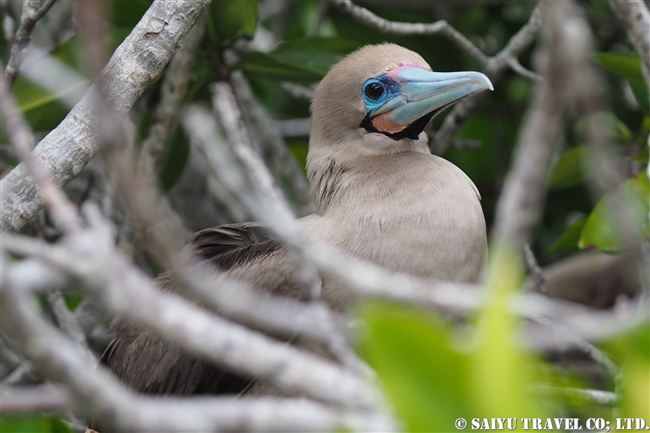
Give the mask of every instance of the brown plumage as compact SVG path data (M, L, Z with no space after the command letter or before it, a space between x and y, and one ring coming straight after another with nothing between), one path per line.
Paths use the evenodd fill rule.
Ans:
M431 69L419 55L396 45L384 44L365 47L349 56L333 67L317 88L312 105L312 126L307 169L317 213L300 219L299 223L309 238L329 243L358 258L370 261L388 270L430 279L467 282L476 281L480 273L486 249L486 228L476 187L462 171L449 162L430 153L426 135L422 130L430 117L453 102L483 89L469 91L450 102L434 104L421 113L421 118L404 127L406 137L392 136L372 125L373 101L362 96L362 86L374 77L400 77L401 70L407 68L409 73L424 74ZM242 378L189 355L167 342L126 322L117 322L115 338L102 358L102 362L122 380L138 392L161 394L236 393L246 390L252 378ZM293 276L293 265L282 246L270 238L260 226L250 223L224 226L203 230L192 237L186 252L190 263L210 262L232 277L241 279L271 293L299 298L298 282ZM323 274L322 298L334 309L345 313L356 299L339 282ZM166 273L157 279L161 287L188 296L182 288L176 287ZM408 116L395 110L396 122Z

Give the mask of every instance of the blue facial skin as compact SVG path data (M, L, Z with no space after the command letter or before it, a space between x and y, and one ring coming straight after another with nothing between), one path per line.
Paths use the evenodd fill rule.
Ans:
M402 86L387 75L384 75L367 80L362 87L362 97L365 103L366 111L368 115L372 116L377 109L384 105L386 101L391 99L399 94ZM366 93L366 87L373 83L377 83L383 87L384 91L380 98L376 100L370 98Z
M418 67L401 67L399 70L369 79L362 85L362 96L368 117L372 118L384 113L392 123L406 127L429 113L439 111L466 97L485 90L492 90L492 85L486 76L477 72L434 72ZM385 91L375 100L366 94L367 87L374 84L379 84Z

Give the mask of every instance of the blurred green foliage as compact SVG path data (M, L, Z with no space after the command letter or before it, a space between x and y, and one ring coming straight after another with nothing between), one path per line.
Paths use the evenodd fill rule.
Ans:
M48 415L38 416L32 416L7 415L0 418L0 432L5 433L73 433L73 431L66 422L55 416Z
M427 311L381 302L360 305L357 316L364 322L356 341L361 354L377 372L381 383L408 431L455 431L456 418L546 416L613 417L616 412L605 406L561 397L541 399L531 391L536 384L546 383L575 388L598 386L593 379L579 372L562 370L520 349L517 318L507 309L509 296L520 288L525 271L512 252L501 251L493 255L488 286L490 297L486 307L472 321L474 331L461 333ZM269 1L214 1L209 11L206 34L192 73L186 101L208 100L208 86L224 69L223 52L241 38L252 39L259 25L281 42L271 52L245 51L231 68L244 70L264 108L277 120L309 117L309 104L286 93L278 84L283 81L313 85L344 55L363 45L391 41L420 53L436 71L477 70L471 59L442 36L391 36L369 29L332 6L319 18L319 0L289 2L287 8L273 12ZM620 186L626 206L639 218L635 228L639 242L650 235L647 219L650 191L644 170L648 160L647 140L650 127L647 91L641 75L640 63L606 1L581 1L596 37L597 49L592 58L606 79L605 93L611 107L605 115L620 152L636 163L635 175ZM585 186L589 143L583 143L579 119L573 119L578 127L567 126L564 150L558 154L549 178L547 206L533 246L542 265L584 247L616 252L623 245L611 219L611 196L592 201ZM481 148L474 150L449 149L444 156L464 170L479 187L488 224L492 223L494 207L510 163L511 155L534 83L509 71L461 127L457 138L481 141ZM509 2L463 6L450 2L413 3L407 2L372 2L371 10L386 19L408 22L432 22L443 18L489 55L495 54L528 21L534 2ZM623 368L621 416L644 417L649 423L650 333L648 324L604 344ZM69 111L60 98L75 88L63 88L51 94L20 76L13 89L19 104L35 132L47 132L56 126ZM126 37L151 4L150 0L108 0L111 45L114 49ZM187 140L179 129L170 140L160 177L163 188L170 188L180 176L187 159ZM4 417L0 421L1 432L69 432L55 417ZM78 37L71 37L52 50L53 56L82 75L87 76ZM139 140L146 136L151 114L156 104L159 85L155 82L138 103ZM304 167L307 148L307 137L289 139L289 147ZM530 66L532 47L519 58L522 64ZM2 61L6 64L8 50L2 33ZM440 125L444 115L434 119L434 129ZM75 306L80 300L73 297L67 300ZM614 390L611 381L605 387Z

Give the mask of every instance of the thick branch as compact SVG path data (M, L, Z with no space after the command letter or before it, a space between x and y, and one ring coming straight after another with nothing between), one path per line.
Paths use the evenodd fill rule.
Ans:
M196 355L209 359L234 371L269 381L285 391L303 393L314 398L354 406L371 406L376 396L372 390L355 375L331 362L279 342L202 310L176 295L158 291L149 278L129 264L121 254L113 249L111 235L99 221L96 211L90 208L87 216L97 228L66 239L67 247L48 247L5 235L4 246L22 254L28 253L72 274L80 280L83 286L97 296L117 314L153 331Z
M152 117L151 125L148 136L142 144L140 165L141 169L148 168L154 174L159 172L167 142L178 122L178 114L190 80L190 76L197 50L205 32L205 19L199 19L194 27L170 62L165 74L160 91L160 100Z
M154 80L170 59L200 14L209 5L209 0L180 0L172 2L156 0L126 40L120 45L103 71L101 79L104 87L104 93L110 97L108 104L119 116L127 113L149 84ZM101 140L98 121L94 108L95 89L94 85L59 126L40 142L34 152L51 177L59 185L63 185L76 176L98 150ZM1 206L3 210L1 226L2 230L17 231L41 208L43 201L38 195L33 180L29 177L25 164L20 164L0 182Z
M532 228L537 224L542 210L547 176L555 146L559 139L563 124L562 118L567 96L570 92L569 81L564 71L572 66L575 60L575 51L581 52L586 47L580 46L581 40L575 41L567 26L560 25L557 20L551 22L539 57L548 58L542 68L543 81L537 83L533 92L533 100L520 131L514 156L512 168L508 175L496 209L495 236L497 244L521 251L528 240ZM564 3L545 4L545 15L568 13L564 8Z
M215 431L325 431L340 426L353 430L391 430L395 428L389 419L375 414L334 409L315 402L268 398L255 400L224 398L161 399L138 396L128 390L100 367L100 374L96 374L94 365L86 361L73 344L48 325L30 308L32 304L24 292L15 287L3 287L0 317L3 328L9 331L19 342L21 349L49 380L62 384L69 393L69 400L62 401L55 397L43 402L53 409L61 409L63 404L68 405L73 409L119 431ZM21 401L22 408L30 403ZM9 403L19 403L15 399Z

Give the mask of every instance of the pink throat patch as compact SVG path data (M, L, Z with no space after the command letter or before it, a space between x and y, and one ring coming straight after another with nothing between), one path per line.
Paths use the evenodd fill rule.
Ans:
M396 81L397 81L397 73L405 69L416 68L426 70L428 71L428 69L422 66L410 64L406 65L404 65L391 70L386 74L392 79Z

